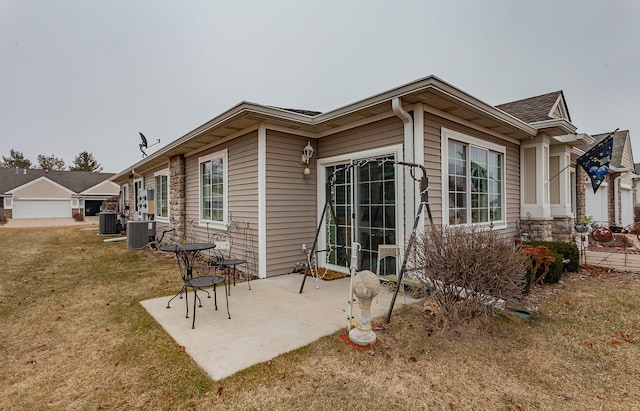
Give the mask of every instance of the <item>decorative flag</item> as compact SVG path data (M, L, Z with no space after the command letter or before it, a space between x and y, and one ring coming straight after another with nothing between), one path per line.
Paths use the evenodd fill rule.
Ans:
M577 159L577 163L581 165L588 175L590 179L595 194L608 173L612 154L613 145L614 131L588 151Z

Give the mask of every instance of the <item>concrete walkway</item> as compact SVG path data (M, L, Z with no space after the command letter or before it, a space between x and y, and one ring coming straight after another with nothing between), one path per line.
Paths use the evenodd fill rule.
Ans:
M231 319L227 318L223 288L218 289L218 311L214 310L213 299L202 298L203 307L197 309L195 329L191 329L192 319L185 318L185 301L177 298L172 301L170 310L165 307L171 296L142 301L142 305L213 380L220 380L248 367L309 344L320 338L342 329L346 332L348 323L349 278L318 282L308 277L303 293L299 293L302 278L300 274L289 274L251 282L251 291L244 282L232 288L229 299ZM372 318L387 315L392 295L388 289L382 288L379 298L372 303ZM395 309L405 303L416 302L407 295L406 299L400 293L396 301ZM190 316L193 302L193 292L189 296ZM352 314L357 315L359 309L354 306Z
M585 253L586 257L586 261L589 264L611 268L613 269L627 271L640 273L640 254L621 253L608 251L605 247L600 251L588 251ZM580 263L585 262L584 256Z

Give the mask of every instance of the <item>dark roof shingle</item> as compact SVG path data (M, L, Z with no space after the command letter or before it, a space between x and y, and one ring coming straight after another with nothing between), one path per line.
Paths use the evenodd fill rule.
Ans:
M115 174L112 173L95 173L84 171L47 171L40 169L27 169L25 174L24 169L19 169L17 173L15 168L0 168L0 193L3 194L9 191L35 180L43 176L68 189L75 193L79 193L100 183L108 179Z
M561 90L553 92L520 100L512 102L496 105L495 107L527 123L531 123L553 119L548 115L559 97L564 94ZM568 119L570 122L570 117Z

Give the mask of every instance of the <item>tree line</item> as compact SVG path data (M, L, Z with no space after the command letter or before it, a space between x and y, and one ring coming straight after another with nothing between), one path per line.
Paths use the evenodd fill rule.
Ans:
M8 157L2 156L2 160L0 163L0 168L13 168L28 169L37 168L49 171L66 171L67 167L64 160L59 158L54 155L47 155L39 154L37 157L37 164L34 166L30 160L24 157L23 153L19 151L11 149ZM86 151L83 151L74 158L73 164L68 167L68 171L79 171L102 172L103 168L99 162L94 158L93 154Z

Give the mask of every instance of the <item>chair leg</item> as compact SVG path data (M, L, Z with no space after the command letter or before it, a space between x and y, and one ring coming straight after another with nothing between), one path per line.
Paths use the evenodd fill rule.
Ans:
M197 294L197 290L194 286L193 291L194 289L194 299L193 314L192 325L192 329L196 328L195 327L196 311L196 299L198 299Z
M166 308L170 308L170 302L178 296L180 296L180 299L182 299L182 294L186 289L186 285L185 287L184 283L180 291L169 300Z
M225 281L224 285L225 287L225 295L227 311L228 315L228 319L231 319L229 308L229 304L228 297L226 290L227 285ZM230 283L229 286L230 288Z
M184 318L189 318L188 313L188 307L189 309L188 300L188 290L185 290L185 297L186 313L186 317ZM195 305L195 296L194 298L194 307Z

